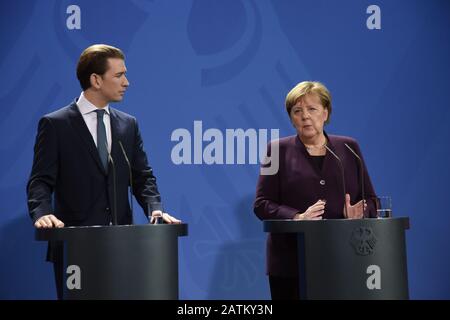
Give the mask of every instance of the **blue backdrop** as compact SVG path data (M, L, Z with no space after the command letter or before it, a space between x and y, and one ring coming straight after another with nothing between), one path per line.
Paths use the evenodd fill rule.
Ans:
M360 142L376 191L381 195L392 195L394 216L410 216L411 228L407 233L410 296L415 299L450 299L450 216L448 210L447 188L450 177L449 164L450 112L448 100L450 73L450 1L385 1L348 0L344 1L219 0L169 1L156 0L110 1L0 1L0 112L0 299L51 299L55 297L51 265L44 261L46 244L33 241L33 228L27 213L25 187L31 167L37 124L42 115L66 105L81 93L75 74L76 62L82 50L93 43L106 43L120 47L125 51L130 86L124 100L114 106L136 116L139 121L146 149L158 180L166 210L189 224L189 236L180 240L180 298L185 299L265 299L270 297L265 272L265 235L261 223L251 212L259 166L247 158L244 164L175 164L171 155L176 142L170 138L175 130L185 128L194 137L194 121L201 121L204 131L213 127L223 134L229 129L279 129L280 136L295 134L284 109L284 97L293 85L304 80L323 81L333 94L333 116L327 132L352 136ZM146 223L142 210L135 206L135 221ZM380 10L379 19L367 8L376 4ZM375 18L381 29L369 29Z

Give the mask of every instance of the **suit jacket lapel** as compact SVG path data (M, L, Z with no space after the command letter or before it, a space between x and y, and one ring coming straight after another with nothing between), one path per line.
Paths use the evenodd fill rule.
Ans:
M336 158L327 151L324 158L321 170L315 165L310 156L304 145L297 134L295 142L298 146L303 155L307 160L313 169L319 177L327 175L332 172L339 170L339 165ZM328 141L327 146L340 157L341 157L336 151L333 138L328 136L328 135L324 130L324 134Z
M101 171L106 175L106 173L103 166L96 146L94 141L84 120L75 102L73 102L70 107L70 117L71 123L76 132L76 135L82 140L83 144L87 149Z

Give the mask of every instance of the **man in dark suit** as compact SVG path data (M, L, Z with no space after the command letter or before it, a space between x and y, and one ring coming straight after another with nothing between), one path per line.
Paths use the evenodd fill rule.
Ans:
M163 212L160 196L152 169L149 165L136 119L128 114L111 108L108 103L121 101L129 84L126 73L123 53L120 49L106 45L93 45L82 52L77 67L77 76L83 90L79 98L66 107L46 115L40 120L34 150L34 157L32 170L27 186L29 212L36 228L122 224L132 224L132 213L129 202L128 189L131 184L134 195L151 222L161 216L166 223L180 223L179 220ZM58 281L62 274L56 274L56 264L61 263L61 248L56 244L49 243L48 260L55 262L55 275ZM113 169L115 169L116 196L114 194L114 180ZM114 167L109 159L113 158Z

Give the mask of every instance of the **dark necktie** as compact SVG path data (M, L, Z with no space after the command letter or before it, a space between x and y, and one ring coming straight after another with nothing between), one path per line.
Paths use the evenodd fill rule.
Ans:
M106 171L107 171L108 167L108 153L107 146L106 129L103 121L103 117L105 113L105 110L100 109L95 111L97 114L97 147L101 161Z

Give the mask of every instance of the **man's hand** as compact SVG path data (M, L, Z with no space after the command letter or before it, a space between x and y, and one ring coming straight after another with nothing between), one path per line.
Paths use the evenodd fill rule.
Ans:
M48 214L41 217L35 222L34 226L37 228L54 228L52 227L60 228L64 227L64 223L58 219L52 214Z
M174 217L173 217L167 213L163 213L163 212L159 210L156 210L152 212L150 223L153 224L155 223L158 217L162 217L164 222L168 223L169 224L177 224L181 223L181 220L179 220Z

